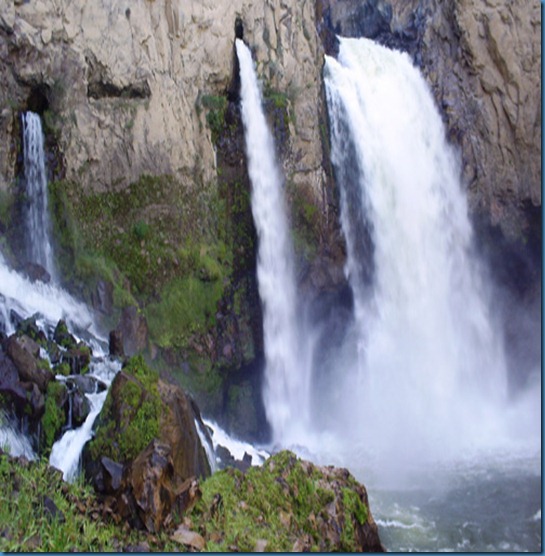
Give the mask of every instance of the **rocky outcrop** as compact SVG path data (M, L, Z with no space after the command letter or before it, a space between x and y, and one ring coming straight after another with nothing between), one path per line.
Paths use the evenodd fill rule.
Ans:
M378 529L372 515L365 487L356 481L346 469L331 467L321 467L299 459L292 452L284 451L273 455L259 467L252 467L244 473L232 467L216 473L201 485L202 496L192 513L193 523L199 524L198 531L209 548L211 541L217 551L252 551L283 552L287 551L350 552L384 552L378 533Z
M7 86L2 89L0 127L3 136L13 138L0 149L0 188L4 189L14 180L17 119L21 110L31 109L45 115L46 124L57 136L67 178L82 184L87 191L114 187L120 188L145 174L175 176L188 188L215 183L216 174L215 153L201 104L203 95L224 94L233 76L235 27L237 22L257 61L259 73L267 85L286 93L292 117L290 155L285 166L293 182L309 184L319 194L323 181L320 131L316 115L319 104L321 62L314 25L314 8L311 2L268 0L262 3L240 0L233 2L196 2L177 3L170 0L148 1L129 6L119 1L86 3L65 1L40 5L2 0L0 30L2 52L0 74Z

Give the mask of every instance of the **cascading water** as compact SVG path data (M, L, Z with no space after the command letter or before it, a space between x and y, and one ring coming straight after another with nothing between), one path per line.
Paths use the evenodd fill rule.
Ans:
M108 387L121 366L120 362L111 359L107 354L108 341L97 330L92 314L86 305L73 298L59 286L37 282L33 283L13 270L9 268L0 254L0 330L8 336L15 331L11 317L14 312L21 318L37 318L36 322L47 335L51 336L58 321L63 318L71 329L84 337L92 349L93 355L88 376L95 378ZM86 395L90 402L91 410L86 420L78 429L69 430L53 445L50 463L63 471L65 480L73 480L77 474L81 452L85 443L92 437L92 426L103 405L107 393L106 389L100 393L91 393ZM33 457L32 447L28 438L13 423L0 421L0 445L5 444L13 455L23 454L27 457ZM58 379L65 380L65 376Z
M44 153L44 140L40 116L30 111L22 114L25 186L27 198L26 214L27 236L27 255L30 262L41 265L54 279L55 271L50 236L50 224L48 206L47 182Z
M296 424L303 428L308 424L310 371L303 354L302 339L299 333L293 258L283 190L283 182L276 159L274 142L263 111L261 94L250 51L241 39L236 39L236 49L240 67L241 89L241 108L244 127L249 174L252 186L251 196L252 210L258 238L257 276L263 311L265 362L265 380L264 399L267 416L273 431L274 440L285 445L293 441L292 435Z
M343 229L347 238L349 279L355 294L355 327L358 332L357 361L349 374L349 389L344 398L348 406L357 406L356 416L369 425L356 433L365 446L379 455L425 458L452 455L453 451L479 446L501 434L504 424L501 417L507 402L506 367L499 335L495 332L481 275L471 254L472 232L460 183L460 167L454 152L447 144L442 122L426 83L405 54L384 48L366 39L341 39L339 61L327 57L325 76L332 137L332 159L340 179ZM352 231L356 228L345 205L353 187L359 196L362 214L368 220L373 247L370 285L362 285L360 273L352 271L362 261ZM355 180L343 180L347 167L356 164ZM355 161L347 158L349 153L355 153Z
M516 400L508 390L507 371L500 336L495 329L483 275L472 253L472 232L460 180L460 165L455 153L446 141L443 125L427 85L406 54L387 49L367 39L340 39L338 61L326 56L324 74L331 131L332 159L340 189L341 221L347 244L346 272L354 294L354 320L334 369L317 369L330 377L327 387L313 393L316 403L337 417L331 427L336 433L336 462L347 466L370 487L374 511L388 549L511 550L540 547L539 459L540 455L539 373L533 390ZM517 510L517 534L512 531L511 519L502 508L507 499Z

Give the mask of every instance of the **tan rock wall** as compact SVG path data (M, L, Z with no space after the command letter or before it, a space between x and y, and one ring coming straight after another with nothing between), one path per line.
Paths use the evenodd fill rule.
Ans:
M461 146L465 178L473 208L489 217L491 224L500 226L507 237L513 239L525 235L527 223L524 211L528 205L541 206L541 18L539 4L525 0L502 1L498 0L460 0L451 3L432 0L428 7L428 21L422 48L424 69L446 118L452 140Z
M318 192L322 183L320 134L317 115L319 103L321 61L314 23L314 3L310 0L268 0L261 2L238 0L227 2L204 0L139 0L135 2L104 0L89 2L82 0L36 0L26 3L0 0L0 76L7 87L1 92L0 131L4 137L13 137L17 115L33 86L46 85L64 159L67 178L78 181L88 188L120 187L137 179L142 173L175 175L188 185L213 183L216 174L214 149L203 111L198 109L200 94L224 94L232 77L236 18L243 20L245 40L253 50L260 76L271 86L288 94L292 133L286 172L293 181L310 183ZM5 188L15 178L14 141L0 148L0 187ZM98 83L109 87L108 91L89 96L89 90Z

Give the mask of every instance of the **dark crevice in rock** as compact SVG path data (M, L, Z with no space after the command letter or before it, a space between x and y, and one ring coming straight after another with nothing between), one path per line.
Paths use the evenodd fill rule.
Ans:
M145 99L151 97L151 90L147 81L144 79L131 83L125 86L120 86L113 83L108 74L108 70L96 57L92 52L88 52L86 56L88 75L88 85L87 94L89 98L97 99L106 98Z
M244 36L244 32L243 23L240 17L237 17L235 23L235 37L239 39L243 40Z
M95 99L108 98L145 99L151 97L151 90L147 81L136 82L124 87L119 87L111 82L99 80L101 81L90 82L88 86L88 97Z
M49 109L51 91L50 93L50 87L46 84L41 83L31 88L26 104L27 109L42 116L45 111Z

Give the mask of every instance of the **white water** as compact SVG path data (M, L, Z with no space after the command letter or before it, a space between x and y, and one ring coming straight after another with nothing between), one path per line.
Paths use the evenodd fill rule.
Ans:
M27 229L27 254L29 261L40 265L47 270L53 280L56 276L50 239L50 222L48 208L48 198L44 148L44 139L40 116L32 112L27 112L22 115L23 131L23 147L24 157L25 189L27 197L26 219Z
M10 321L10 314L12 310L25 318L38 314L42 316L49 325L55 327L59 319L64 319L70 328L75 328L82 331L87 330L95 336L100 336L97 330L91 313L85 304L76 300L60 287L55 285L38 282L33 283L28 279L10 268L0 253L0 325L8 335L14 332L14 328Z
M28 437L20 433L14 423L0 410L0 449L15 457L19 456L23 456L30 460L34 460L36 457L33 447Z
M252 186L251 196L253 216L258 238L257 276L263 315L265 362L265 376L264 399L267 417L272 427L274 441L286 443L296 421L303 429L309 421L310 368L304 355L303 340L299 331L297 305L292 248L284 197L282 177L276 159L274 142L264 114L260 89L250 51L242 41L237 38L236 47L240 67L241 89L241 107L244 130L249 174Z
M326 57L325 78L332 137L332 160L341 179L348 165L354 167L356 179L340 180L342 223L348 246L347 272L355 297L355 350L343 361L345 382L340 413L352 423L351 442L377 460L403 462L403 466L451 458L462 452L504 446L509 426L505 419L509 408L506 366L501 342L492 319L485 284L471 253L472 233L461 183L458 157L446 141L442 121L424 80L407 55L383 47L365 39L341 39L339 61ZM350 221L346 201L355 188L361 204L361 214L368 220L374 245L371 288L363 285L354 269L362 262L352 231L358 224ZM535 445L537 430L530 431Z
M331 438L317 445L314 434L309 434L309 445L316 459L346 466L369 488L371 503L383 542L389 550L541 550L540 460L541 456L541 381L538 367L527 390L515 396L508 391L506 365L500 336L490 313L491 302L478 263L472 255L472 235L457 155L446 141L443 125L427 85L407 55L389 50L365 39L340 39L339 61L326 57L324 74L331 129L332 158L341 192L341 221L348 249L346 270L354 295L354 320L332 366L319 370L329 376L314 395L317 407L325 407L334 418L326 422L317 410L314 428L329 432ZM372 250L362 242L362 230L372 238Z
M109 387L100 393L94 393L86 394L91 410L84 423L77 429L68 430L53 446L49 460L50 464L63 472L64 481L72 482L79 474L81 463L81 456L84 446L93 436L93 425L101 410L105 401L110 385L121 366L121 362L110 360L103 352L99 358L95 353L88 376L94 376Z
M211 430L211 436L214 452L220 446L227 448L233 457L238 460L242 460L245 454L249 454L252 458L252 466L259 466L270 456L269 452L230 435L225 431L214 421L203 419L204 424ZM215 455L207 452L210 458L214 460L214 465L217 469L217 463L215 460ZM205 445L206 444L201 437L201 442Z
M110 361L105 352L108 342L99 332L94 322L93 315L85 304L76 300L59 286L37 282L33 283L25 277L10 269L0 254L0 328L8 335L12 334L15 330L10 318L11 311L15 311L22 318L37 317L37 323L50 335L60 319L64 319L77 341L82 334L93 351L93 357L91 362L90 375L95 376L109 386L120 366L118 362ZM63 436L53 447L50 463L63 471L66 480L73 480L77 472L81 450L92 434L92 425L102 406L106 396L106 392L88 395L92 409L87 419L80 428L66 432ZM31 446L30 440L19 430L13 427L2 426L0 430L0 440L5 437L11 454L17 456L20 452L31 457L25 446ZM13 434L19 439L16 443L13 438Z

